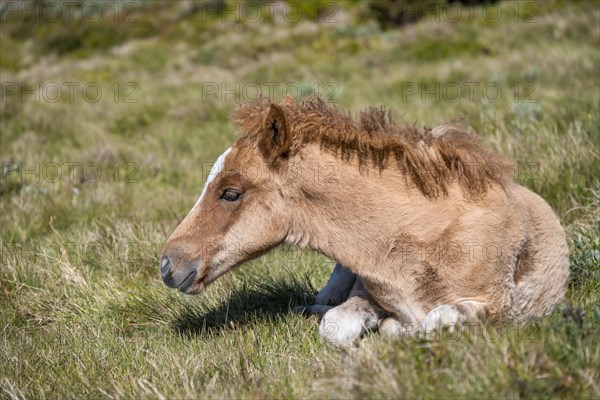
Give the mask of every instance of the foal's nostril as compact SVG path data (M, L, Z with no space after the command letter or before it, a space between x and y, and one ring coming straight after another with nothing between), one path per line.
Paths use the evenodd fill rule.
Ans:
M184 292L195 283L195 279L198 273L199 264L199 260L182 260L171 252L171 257L164 255L160 261L160 271L162 279L165 285L171 288L176 288L183 292Z
M168 257L166 256L164 256L161 261L161 266L160 268L161 274L164 278L170 271L170 261Z

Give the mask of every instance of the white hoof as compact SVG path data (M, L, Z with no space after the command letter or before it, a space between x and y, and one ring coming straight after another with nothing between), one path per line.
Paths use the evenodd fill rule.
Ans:
M361 337L363 333L377 327L377 317L352 307L345 307L341 305L326 312L319 326L319 332L326 341L333 346L338 347L348 347L354 345Z
M393 318L389 317L383 319L379 321L378 325L378 329L382 337L389 339L399 339L403 337L407 333L401 322Z
M442 305L435 308L429 312L421 323L419 328L420 332L424 334L447 328L451 331L455 330L456 325L460 325L465 321L465 316L457 310L456 306L448 305Z
M365 330L365 326L362 319L358 316L352 313L345 312L345 310L337 308L333 308L324 315L319 327L319 333L328 343L335 347L349 347L355 344Z

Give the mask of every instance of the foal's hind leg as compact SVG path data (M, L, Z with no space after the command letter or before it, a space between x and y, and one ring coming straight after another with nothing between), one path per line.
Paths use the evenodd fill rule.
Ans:
M396 318L390 316L382 319L378 321L378 330L381 335L386 338L395 339L399 339L410 333L410 329L407 329L406 324L404 324Z
M393 339L399 339L412 336L421 335L425 336L430 333L446 328L453 330L457 327L459 328L466 323L478 321L480 317L484 316L486 304L482 302L474 301L466 301L458 303L441 305L436 307L427 313L424 319L419 323L410 323L402 322L394 317L383 318L378 324L378 330L382 336Z
M453 329L457 326L459 327L464 324L470 322L477 322L479 318L484 316L486 309L486 303L475 301L464 301L453 304L448 304L437 306L428 313L419 325L419 333L424 334L445 328Z
M355 283L347 301L340 305L326 312L321 321L319 328L320 335L330 344L337 347L347 347L352 345L361 337L364 332L376 329L378 321L383 314L382 310L376 306L364 287L360 278L358 278Z
M346 301L358 277L348 269L337 263L330 277L328 282L324 288L320 290L315 299L315 305L309 306L302 306L294 307L293 311L297 312L301 312L306 315L322 315L333 307L341 304Z

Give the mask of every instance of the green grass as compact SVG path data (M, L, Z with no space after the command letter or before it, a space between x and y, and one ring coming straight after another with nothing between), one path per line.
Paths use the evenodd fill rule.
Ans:
M475 18L457 23L426 21L383 30L374 21L360 20L361 4L341 2L337 23L314 23L317 8L305 6L306 17L297 21L221 22L218 16L204 18L199 10L184 3L140 2L136 23L116 26L111 18L79 24L7 20L0 26L0 69L4 93L0 114L2 177L0 189L0 398L209 398L344 398L541 397L596 398L600 396L600 78L600 8L598 2L539 2L535 23L515 22L510 11L515 2L502 2L503 18L494 24L480 16L481 8L475 8ZM430 341L405 340L388 343L376 334L368 335L357 348L343 353L325 345L318 334L318 320L292 314L291 307L311 303L317 290L324 285L334 263L313 252L281 248L226 275L199 297L187 297L165 287L158 276L158 257L165 240L193 204L202 188L202 170L236 139L228 120L235 96L208 95L206 82L233 87L255 82L267 93L266 83L278 82L275 99L283 97L282 88L292 81L304 94L315 90L353 112L368 104L385 104L407 122L430 126L455 119L466 119L488 145L520 163L515 178L547 199L565 225L572 254L568 302L551 316L523 327L481 327L460 335L442 335ZM65 97L55 103L23 96L23 90L45 82L97 82L104 92L96 104L85 100L78 88L72 101ZM493 81L503 94L493 103L480 88ZM463 89L458 97L442 90L455 82ZM54 183L50 163L61 165L62 177ZM466 83L479 83L470 101ZM407 82L419 88L416 94L406 94ZM17 94L8 96L8 84L18 84ZM438 102L431 93L422 99L424 89L441 93ZM70 177L67 163L75 167Z

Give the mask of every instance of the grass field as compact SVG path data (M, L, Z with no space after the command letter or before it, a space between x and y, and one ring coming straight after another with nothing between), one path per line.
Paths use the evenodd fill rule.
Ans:
M0 189L1 260L0 279L0 397L11 398L422 398L467 397L471 398L600 397L600 19L600 2L499 2L492 7L456 8L463 14L433 13L415 22L382 30L366 11L364 3L336 2L301 3L301 18L265 4L258 18L228 2L225 15L216 13L218 2L120 2L121 8L79 9L52 22L42 2L30 14L19 8L4 10L0 32L2 99L0 114L2 177ZM567 304L549 317L518 329L481 326L460 335L440 335L436 340L387 342L374 333L349 352L329 348L318 335L318 319L301 317L290 312L295 305L310 304L334 265L317 253L283 247L228 274L198 297L185 296L164 286L157 271L161 246L196 200L210 164L236 139L228 118L236 102L252 100L259 89L279 100L287 91L297 97L315 92L353 113L370 104L384 104L409 123L431 126L456 119L466 120L488 145L518 162L515 179L547 198L565 226L571 251L571 274Z

